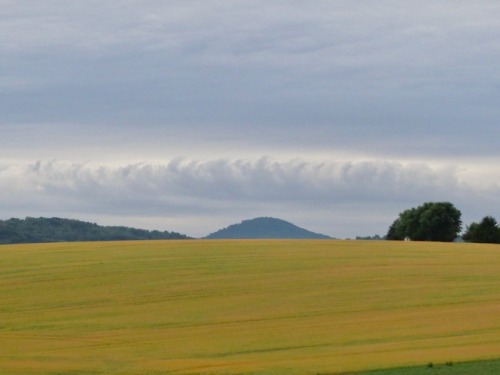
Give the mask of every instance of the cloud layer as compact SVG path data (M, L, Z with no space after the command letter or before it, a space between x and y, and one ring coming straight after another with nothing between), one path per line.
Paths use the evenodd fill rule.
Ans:
M0 31L1 68L0 93L4 93L2 111L6 120L18 123L35 122L105 123L150 126L191 126L201 131L205 126L224 125L225 131L237 136L242 127L271 127L294 133L297 126L312 126L320 132L334 127L342 134L375 138L381 133L428 138L430 133L442 140L465 143L451 131L459 128L458 134L469 133L465 125L488 132L494 131L500 111L496 106L500 80L497 65L500 55L497 45L499 4L493 1L466 2L444 1L437 4L407 4L398 7L391 1L349 3L325 1L302 3L249 1L244 4L215 1L168 2L158 1L137 2L119 1L107 4L91 1L75 1L62 7L58 1L48 1L41 4L21 0L5 3ZM490 146L489 137L473 137Z
M0 139L0 190L4 216L55 215L181 231L197 236L258 214L286 218L313 230L341 236L382 232L400 210L431 200L452 200L472 221L498 207L500 114L500 49L498 45L500 2L492 0L469 1L453 0L421 3L384 0L290 2L281 0L233 2L219 0L191 1L58 1L0 0Z
M381 218L371 226L381 232L391 223L383 221L397 216L398 209L426 200L451 200L460 204L466 190L469 199L480 199L486 190L492 195L500 192L499 185L482 187L465 184L456 169L451 167L436 169L424 164L404 164L396 162L369 161L363 162L311 162L296 160L281 162L266 158L255 160L175 160L162 164L145 163L117 166L47 162L4 166L0 171L3 212L17 212L21 206L27 211L54 214L71 212L76 217L89 217L110 216L121 222L129 216L167 220L178 217L199 215L199 231L193 222L188 234L202 236L211 223L200 223L212 215L230 220L245 213L260 215L277 215L281 217L300 220L300 214L319 213L318 228L335 236L352 236L360 233L347 221L341 224L342 219L358 215L372 217L375 213ZM148 226L154 225L152 220Z

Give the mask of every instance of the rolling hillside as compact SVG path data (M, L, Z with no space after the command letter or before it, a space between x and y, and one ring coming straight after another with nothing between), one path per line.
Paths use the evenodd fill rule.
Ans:
M445 363L499 358L500 348L500 261L498 245L386 241L206 240L144 241L37 244L0 246L0 375L10 375L201 374L270 375L339 374L362 370L414 366L421 368L424 374L499 374L493 371L461 371L459 366L445 367ZM423 373L403 370L394 373L408 375ZM457 368L458 372L440 371Z
M163 239L186 239L190 237L175 232L161 231L152 231L141 229L119 226L102 226L92 223L77 220L58 218L36 218L28 217L25 219L17 219L13 218L8 220L0 221L0 244L31 243L60 242L91 241L130 240Z
M238 224L233 224L228 227L212 233L205 238L208 239L270 239L274 238L279 239L326 239L331 238L325 235L316 233L306 230L286 221L279 219L267 217L262 217L244 221Z

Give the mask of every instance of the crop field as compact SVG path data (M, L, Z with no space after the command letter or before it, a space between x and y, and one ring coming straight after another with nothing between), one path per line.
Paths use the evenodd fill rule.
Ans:
M0 374L157 374L331 374L366 370L500 358L500 245L425 243L411 242L307 240L215 241L215 240L72 243L0 246Z

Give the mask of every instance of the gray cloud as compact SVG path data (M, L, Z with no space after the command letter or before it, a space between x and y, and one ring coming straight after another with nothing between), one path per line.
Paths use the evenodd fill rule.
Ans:
M0 1L0 135L2 139L0 185L6 214L58 214L154 226L161 224L196 235L253 215L268 214L288 218L334 235L352 235L353 225L345 224L346 218L366 229L380 232L400 210L427 200L453 200L473 219L498 205L499 120L500 52L498 45L500 4L494 0L425 2L362 1L262 1L230 2L219 0L195 1L43 1Z
M40 214L64 212L70 211L81 217L93 217L104 215L120 223L140 216L168 220L184 215L199 215L201 220L211 217L220 221L245 215L274 213L282 217L291 217L300 221L315 214L325 220L319 227L324 231L331 223L337 223L338 232L331 228L329 234L341 236L354 236L364 225L355 225L374 215L374 206L380 222L372 223L373 228L385 231L387 224L379 217L398 215L397 207L403 207L426 200L457 200L461 204L464 189L470 194L466 199L481 203L483 192L476 186L466 186L460 181L459 172L453 167L433 168L428 165L378 161L354 162L311 162L296 160L281 162L266 158L256 160L175 160L162 164L145 163L117 166L39 162L33 164L4 166L0 171L2 206L13 215L29 207ZM193 222L190 235L203 235ZM498 194L500 187L492 185L486 188L492 193ZM338 226L348 216L353 223L343 223L344 229ZM199 227L208 227L206 222Z
M229 128L245 119L256 125L287 129L298 124L312 124L318 128L338 127L357 134L363 125L370 135L414 127L413 132L422 135L431 130L438 135L446 134L440 127L457 126L472 122L488 131L499 112L491 107L498 95L498 62L500 55L497 43L499 5L491 0L472 3L447 1L436 4L396 4L391 1L346 3L318 1L310 3L268 2L254 1L243 4L214 1L201 2L121 1L110 3L77 1L62 6L55 0L36 5L26 1L17 1L6 6L0 47L6 56L2 69L5 73L0 90L5 93L3 112L14 121L44 121L99 122L106 121L157 124L225 124Z

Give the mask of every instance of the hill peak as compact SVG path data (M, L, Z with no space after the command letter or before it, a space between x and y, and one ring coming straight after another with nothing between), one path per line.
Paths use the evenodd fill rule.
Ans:
M304 229L284 220L270 217L259 217L257 218L245 220L238 224L234 224L210 234L204 238L211 239L327 239L331 237L321 234L312 232L308 230Z

